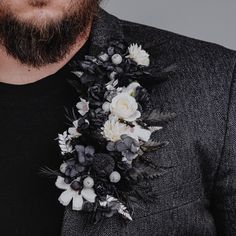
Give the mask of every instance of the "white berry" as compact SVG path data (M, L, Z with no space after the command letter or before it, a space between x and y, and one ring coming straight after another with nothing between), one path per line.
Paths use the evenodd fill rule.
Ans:
M94 186L94 182L93 178L89 177L86 177L83 182L84 187L88 188L92 188Z
M121 177L120 173L116 171L113 171L110 175L109 177L110 181L114 183L118 183L120 181Z
M112 57L112 61L115 65L119 65L122 61L122 56L118 54L114 54Z

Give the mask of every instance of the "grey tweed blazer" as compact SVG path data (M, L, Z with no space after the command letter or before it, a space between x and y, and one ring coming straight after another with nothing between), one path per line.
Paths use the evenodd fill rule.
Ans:
M110 38L124 39L128 42L142 44L146 50L150 53L151 59L158 69L164 68L173 63L177 65L177 69L166 82L158 81L151 89L153 104L163 112L171 111L177 114L176 119L169 123L164 130L156 132L156 137L162 141L169 141L169 145L153 154L156 163L165 167L173 167L164 175L152 181L153 190L157 195L154 201L148 204L140 203L140 207L135 210L134 220L125 226L119 216L106 219L99 225L86 225L86 215L81 212L72 211L70 206L66 207L62 227L62 236L92 235L107 236L135 235L140 236L213 236L217 235L236 236L236 85L234 68L236 60L236 55L234 51L215 44L201 41L151 27L121 20L100 9L99 15L95 19L92 31L90 53L94 54L100 52Z

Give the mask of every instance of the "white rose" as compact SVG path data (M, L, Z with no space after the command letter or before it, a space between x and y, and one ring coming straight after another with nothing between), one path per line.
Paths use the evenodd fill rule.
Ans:
M130 132L130 127L122 123L121 123L116 119L110 119L105 122L102 133L105 138L110 141L116 142L116 141L120 140L121 135L124 134L129 134Z
M110 109L111 113L115 115L119 118L122 118L123 120L130 121L130 122L134 121L141 116L141 113L136 109L138 109L138 105L134 97L130 96L128 93L122 92L113 98L111 103L110 105Z
M125 57L130 58L135 61L138 65L149 66L150 62L149 55L144 49L143 51L141 44L139 47L138 44L131 44L128 49L129 51L129 55Z

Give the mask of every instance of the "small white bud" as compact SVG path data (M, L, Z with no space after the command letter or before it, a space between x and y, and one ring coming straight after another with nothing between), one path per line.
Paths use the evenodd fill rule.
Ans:
M114 171L110 174L109 178L112 183L118 183L120 181L121 177L120 173L116 171Z
M89 177L86 177L83 182L84 187L88 188L92 188L94 186L94 182L93 178Z
M122 61L122 56L119 54L114 54L112 57L112 61L115 65L119 65Z

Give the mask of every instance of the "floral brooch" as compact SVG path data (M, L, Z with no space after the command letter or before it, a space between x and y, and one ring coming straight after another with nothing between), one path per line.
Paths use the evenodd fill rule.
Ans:
M163 128L161 124L166 123L175 117L176 113L162 113L153 107L148 90L144 86L147 80L156 79L148 70L150 63L149 54L136 44L128 45L124 42L114 40L109 42L107 48L96 56L85 56L85 60L74 63L75 68L72 72L75 76L68 81L78 92L80 99L71 113L68 112L67 116L71 123L71 127L58 136L58 140L61 151L62 163L58 171L53 171L48 168L43 170L47 174L51 171L57 178L55 183L56 187L63 190L58 200L62 205L66 206L72 203L72 210L89 212L93 222L97 222L104 217L110 217L118 213L125 219L132 220L135 203L139 200L147 201L153 194L151 189L146 190L148 185L142 183L153 178L159 177L163 171L156 163L149 154L167 145L167 141L157 141L152 138L152 134Z

